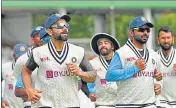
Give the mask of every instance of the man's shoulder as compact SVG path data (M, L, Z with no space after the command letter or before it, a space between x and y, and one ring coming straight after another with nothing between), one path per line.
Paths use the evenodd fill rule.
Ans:
M91 60L88 61L91 63L91 64L96 62L99 61L99 57L97 56Z
M39 53L47 52L45 51L49 48L47 46L49 45L47 44L40 46L33 49L32 52Z
M14 61L10 61L2 64L2 69L7 68L9 68L9 66L12 66L12 62Z
M27 53L26 53L22 55L16 60L16 61L15 65L22 64L22 65L25 64L28 59Z
M84 48L76 44L73 44L68 42L68 45L72 47L79 48L83 48L84 50Z
M128 50L127 46L125 45L127 44L124 45L114 52L118 52L121 51L119 52L124 51Z
M78 45L74 44L68 42L69 47L74 48L79 50L77 51L84 50L84 48Z

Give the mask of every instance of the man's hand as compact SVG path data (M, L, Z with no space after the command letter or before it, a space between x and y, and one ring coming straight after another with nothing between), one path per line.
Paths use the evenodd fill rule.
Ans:
M160 72L155 69L154 72L154 78L158 81L162 80L162 76L161 72Z
M176 71L176 64L174 64L173 69L175 73Z
M81 73L77 65L72 63L66 63L67 67L67 70L72 73L74 73L74 75L79 76L80 76Z
M9 106L8 102L6 100L2 100L1 103L2 108L5 108Z
M91 93L90 92L89 97L92 102L95 102L96 101L96 97L97 97L95 93Z
M21 97L23 101L27 101L28 100L28 96L24 95L26 96L21 96Z
M154 85L154 90L156 95L162 94L161 93L161 85L156 83Z
M137 61L136 59L136 63L135 63L137 67L138 67L140 71L144 70L146 67L145 61L141 58L143 57L140 57Z
M43 93L42 92L41 90L31 89L26 89L27 94L28 96L28 100L30 100L32 104L33 103L37 103L41 97L39 93Z

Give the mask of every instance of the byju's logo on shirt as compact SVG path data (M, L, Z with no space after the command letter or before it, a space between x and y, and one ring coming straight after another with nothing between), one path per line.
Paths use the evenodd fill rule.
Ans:
M46 71L46 78L52 78L59 77L70 76L74 76L74 73L71 73L65 70L63 71L56 71L48 70L50 71Z

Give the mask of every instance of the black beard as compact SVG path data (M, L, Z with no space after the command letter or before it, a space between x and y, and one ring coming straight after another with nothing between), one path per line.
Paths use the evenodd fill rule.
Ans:
M107 56L111 51L111 49L108 49L105 53L101 53L101 51L99 51L102 56Z
M66 41L68 40L68 33L67 36L65 36L61 34L58 36L54 36L54 38L55 40Z
M171 49L172 45L171 43L169 46L170 47L164 47L164 46L160 44L161 48L166 51Z
M143 40L137 36L134 36L134 39L141 44L145 44L148 40L148 38L145 40Z

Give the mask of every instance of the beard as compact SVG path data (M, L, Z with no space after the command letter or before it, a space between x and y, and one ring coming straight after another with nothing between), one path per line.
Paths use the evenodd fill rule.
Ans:
M56 40L63 41L67 41L68 39L68 32L63 32L59 34L54 33L56 34L54 34L54 39Z
M134 38L135 40L141 44L146 44L146 43L148 40L148 36L147 35L141 36L141 38L140 37L135 35ZM145 37L147 38L143 39L142 38L142 37L146 36Z
M103 48L101 48L99 52L101 52L99 53L103 56L107 56L111 51L111 49ZM102 52L101 50L104 49L106 49L106 52Z
M68 40L68 34L61 34L57 36L54 36L54 38L55 40L66 41Z
M167 47L161 44L160 43L161 48L166 51L169 50L170 50L173 45L174 44L169 44L169 46L167 46Z

